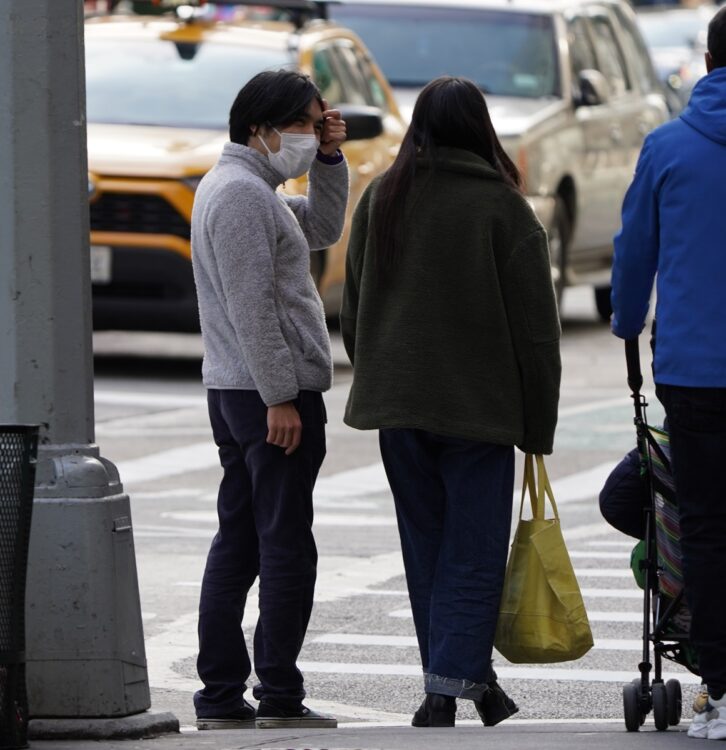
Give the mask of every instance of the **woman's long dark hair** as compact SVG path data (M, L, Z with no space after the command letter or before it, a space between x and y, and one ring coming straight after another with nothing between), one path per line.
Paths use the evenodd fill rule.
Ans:
M403 139L400 150L393 164L382 178L377 190L374 207L375 261L381 278L396 265L401 253L404 206L415 176L417 157L426 156L435 161L437 147L454 147L470 151L485 159L499 172L506 183L518 191L522 190L521 177L515 165L504 151L494 130L484 96L476 84L465 78L443 76L433 80L421 91L414 108L410 125Z

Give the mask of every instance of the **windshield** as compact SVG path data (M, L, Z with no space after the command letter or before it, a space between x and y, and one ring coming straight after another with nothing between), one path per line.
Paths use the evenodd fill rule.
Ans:
M552 21L549 16L502 11L419 6L350 5L346 3L329 5L330 14L342 24L351 28L364 40L393 86L420 87L439 75L455 75L469 78L477 83L485 92L497 95L525 97L546 97L559 95L559 79Z
M638 18L640 28L648 46L656 48L683 47L690 49L699 46L705 46L707 29L710 17L698 11L688 12L683 11L678 13L652 14L642 13Z
M227 128L230 108L240 88L258 71L291 66L291 57L284 50L242 47L216 43L190 44L157 39L139 41L86 39L87 110L89 122L185 127L223 130Z

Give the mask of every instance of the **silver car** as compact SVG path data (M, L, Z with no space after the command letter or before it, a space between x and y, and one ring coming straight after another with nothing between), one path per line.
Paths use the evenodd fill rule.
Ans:
M437 0L347 0L329 6L330 16L356 31L371 50L392 85L404 113L410 113L419 90L432 78L444 74L465 76L475 81L485 92L496 131L524 177L528 198L549 233L554 279L559 298L565 285L593 284L598 312L604 320L610 318L609 283L613 236L619 227L622 199L631 179L644 136L669 118L665 97L630 7L620 0Z

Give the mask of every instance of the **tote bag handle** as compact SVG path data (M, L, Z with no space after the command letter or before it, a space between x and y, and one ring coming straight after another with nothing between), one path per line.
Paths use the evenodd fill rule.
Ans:
M555 500L542 455L526 454L525 459L524 474L519 516L519 520L522 520L526 492L529 494L533 520L545 520L545 498L548 498L554 512L554 518L559 520L559 515ZM535 483L534 461L537 465L537 478Z

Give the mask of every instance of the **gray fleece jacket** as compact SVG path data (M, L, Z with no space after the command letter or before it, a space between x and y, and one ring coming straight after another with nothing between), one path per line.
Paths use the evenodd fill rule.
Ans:
M192 217L192 257L205 353L202 370L206 388L256 390L268 406L293 400L301 390L326 391L332 384L332 359L323 306L309 270L310 250L326 248L341 237L348 194L348 170L345 161L331 166L316 159L310 171L307 196L288 196L275 190L283 182L264 154L240 144L227 143L217 164L202 180L196 193Z

